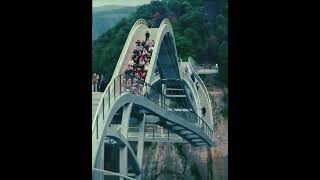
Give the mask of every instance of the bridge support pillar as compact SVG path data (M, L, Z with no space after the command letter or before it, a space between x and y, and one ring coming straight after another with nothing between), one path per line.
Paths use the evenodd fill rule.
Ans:
M104 144L102 144L100 149L97 155L96 161L96 165L95 168L98 169L104 170ZM104 180L104 174L101 172L96 171L96 172L93 173L93 180ZM103 142L103 139L102 140Z
M139 129L138 145L137 148L137 159L139 164L141 168L141 173L137 178L137 180L141 180L142 172L143 153L144 149L144 145L145 129L144 131L145 127L145 115L146 117L145 113L141 122L140 120Z
M121 133L125 138L126 140L128 137L128 133L129 121L132 108L132 103L129 104L124 106L123 109L122 119L121 126ZM119 170L120 174L127 176L128 174L128 147L126 146L122 148L120 148L119 159ZM120 177L120 180L125 180L124 178Z
M167 84L162 84L162 93L166 95L166 92Z
M166 92L167 84L162 84L162 89L161 89L163 94L166 95ZM160 103L158 104L163 105L165 105L165 100L163 97L162 99L160 95L159 98Z
M99 168L100 169L104 170L104 159L105 147L104 142L101 146L99 158L100 158L99 165L98 164ZM99 173L99 180L104 180L104 175L103 173ZM101 140L104 141L104 139Z

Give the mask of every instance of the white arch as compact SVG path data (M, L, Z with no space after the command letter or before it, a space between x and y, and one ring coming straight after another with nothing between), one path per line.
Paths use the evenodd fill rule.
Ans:
M165 18L161 23L159 27L159 28L155 41L154 49L152 55L150 62L149 71L149 73L147 73L146 79L145 81L150 84L151 78L153 74L155 67L156 63L157 65L158 56L159 54L162 41L166 34L166 33L170 33L171 37L172 36L174 47L174 51L177 61L178 59L176 45L174 40L174 36L171 24L169 21L169 19ZM178 61L177 62L178 64Z
M133 52L129 52L129 49L130 45L134 42L131 42L135 39L133 38L135 35L137 30L142 29L146 29L148 28L147 21L143 19L138 19L134 24L131 29L129 33L126 41L119 58L115 69L113 74L112 79L119 75L123 63L124 63L126 55L129 53L131 54Z
M203 89L205 93L208 106L209 106L209 112L208 110L209 118L209 119L213 120L212 107L212 103L208 92L206 87L204 83L200 77L196 72L192 65L192 61L195 61L191 58L193 57L188 57L188 62L189 66L192 70L193 74L195 74L195 77L197 81L198 81L200 85ZM208 122L208 125L209 123L211 127L213 130L213 122Z

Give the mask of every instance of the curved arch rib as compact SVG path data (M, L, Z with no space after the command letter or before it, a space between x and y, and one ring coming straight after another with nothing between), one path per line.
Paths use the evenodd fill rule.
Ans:
M150 84L151 82L150 83L154 70L155 70L155 66L157 63L158 57L160 50L161 44L166 34L168 33L172 36L173 40L174 40L174 37L173 31L171 25L171 24L167 18L165 18L161 23L159 27L155 42L154 49L150 62L149 71L152 73L147 73L145 80L146 82ZM178 59L176 47L175 41L174 41L173 42L174 48L174 52L173 52L176 58L176 62L178 63Z
M212 103L208 92L206 86L200 77L195 70L192 64L192 61L195 61L190 57L188 57L188 64L192 71L195 76L196 80L198 81L204 92L206 97L207 102L209 109L208 113L210 118L209 119L213 120L212 107ZM213 127L213 122L210 122L210 125L212 129Z
M133 163L133 169L135 174L138 175L141 173L141 166L139 164L135 154L131 146L127 140L124 137L121 133L113 128L108 128L106 131L106 137L110 138L117 142L118 144L122 146L126 146L128 148L130 155L131 160Z
M145 29L148 28L147 21L143 19L138 19L134 24L131 29L129 33L126 41L121 53L115 69L113 74L112 78L115 78L118 74L119 76L121 68L124 63L125 60L128 55L128 53L132 53L128 50L130 50L130 46L135 43L133 42L136 39L134 38L137 31L137 30L141 29Z

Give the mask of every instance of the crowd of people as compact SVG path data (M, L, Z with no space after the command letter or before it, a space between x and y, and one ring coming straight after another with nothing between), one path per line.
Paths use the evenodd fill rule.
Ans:
M127 79L127 87L130 87L131 90L140 90L142 85L137 81L144 81L148 70L155 42L154 40L149 41L150 33L146 30L145 36L145 40L137 40L135 43L135 47L132 53L132 55L128 63L125 73L126 74L130 76L132 76ZM103 92L105 88L106 84L103 74L100 77L98 73L93 73L92 78L92 92ZM138 84L140 85L138 86L134 86Z
M95 73L94 73L93 72L92 79L92 92L98 92L98 91L102 92L104 91L106 82L104 77L102 73L101 78L100 78L99 74Z
M155 40L149 40L150 35L148 31L147 31L145 35L145 40L137 40L135 43L135 47L132 54L127 66L127 68L125 72L127 75L131 76L133 81L133 85L137 84L138 79L139 80L144 81L148 70L149 68L151 58L155 42L153 41ZM129 77L129 81L132 79L130 78ZM130 82L128 82L128 83L132 83ZM134 88L136 87L131 87Z

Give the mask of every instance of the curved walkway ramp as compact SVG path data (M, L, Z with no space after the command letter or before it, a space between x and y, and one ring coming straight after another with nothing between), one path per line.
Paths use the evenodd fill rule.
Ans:
M153 79L155 73L156 65L159 70L161 80L179 80L183 78L180 74L178 59L172 28L168 19L164 19L159 28L148 28L145 20L139 19L133 26L129 34L119 59L112 78L108 85L103 93L99 95L101 98L97 106L92 106L96 111L93 116L92 123L92 169L94 167L98 152L102 145L106 136L110 136L123 143L130 149L127 139L118 135L112 134L109 131L111 123L116 114L126 105L131 104L147 117L144 121L151 124L156 124L169 129L194 146L214 146L213 132L212 127L196 113L188 108L186 111L179 111L175 109L181 109L175 101L157 89L149 85ZM135 82L133 77L123 74L123 67L127 66L128 60L132 52L136 40L143 38L147 29L155 39L155 44L146 78L144 82L140 81ZM133 162L139 169L139 164L134 155Z

